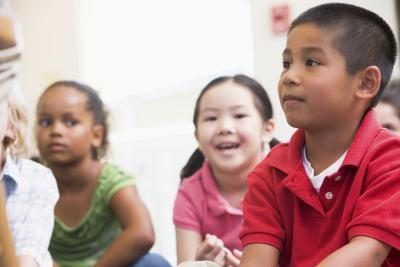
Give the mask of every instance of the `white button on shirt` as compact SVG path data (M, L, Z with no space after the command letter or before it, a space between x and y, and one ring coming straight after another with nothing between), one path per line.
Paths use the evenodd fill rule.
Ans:
M327 192L325 193L325 197L327 200L331 200L333 197L333 193L331 192Z
M343 178L341 176L337 176L337 178L336 176L334 180L337 182L338 182Z

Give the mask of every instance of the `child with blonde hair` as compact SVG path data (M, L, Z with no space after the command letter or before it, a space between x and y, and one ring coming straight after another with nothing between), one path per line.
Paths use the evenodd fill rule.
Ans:
M54 208L58 198L58 189L53 175L50 170L41 165L21 157L26 155L27 149L25 137L27 131L28 123L26 107L21 93L16 86L12 86L11 90L1 105L1 122L0 129L4 129L2 143L1 163L3 168L1 179L4 186L6 198L6 209L10 229L14 242L16 254L20 266L27 267L42 266L48 267L53 265L48 251L48 247L53 227L54 217Z

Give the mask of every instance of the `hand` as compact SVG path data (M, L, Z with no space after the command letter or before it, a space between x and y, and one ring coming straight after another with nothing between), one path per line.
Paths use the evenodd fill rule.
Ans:
M225 261L225 266L228 267L238 267L240 263L240 260L242 255L242 251L235 249L234 248L233 252L230 251L226 248L224 248L225 252L226 252Z
M206 260L213 261L217 263L222 266L225 266L226 250L224 247L223 241L214 235L208 234L206 234L205 238L203 241L198 247L196 251L196 258L194 258L198 261Z

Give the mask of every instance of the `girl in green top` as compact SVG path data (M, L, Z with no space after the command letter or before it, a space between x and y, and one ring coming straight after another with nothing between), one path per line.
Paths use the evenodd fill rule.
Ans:
M108 143L107 139L108 131L106 114L103 103L96 92L88 86L74 81L59 81L49 86L40 97L37 108L37 116L36 137L38 146L42 159L55 175L60 193L60 198L55 209L56 221L49 249L56 266L69 267L136 266L156 267L170 266L166 260L158 255L148 253L154 242L154 232L149 214L136 189L134 178L123 171L117 166L99 161L106 153Z

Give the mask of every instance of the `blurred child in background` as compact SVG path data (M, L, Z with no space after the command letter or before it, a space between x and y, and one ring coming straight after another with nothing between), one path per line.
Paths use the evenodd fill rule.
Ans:
M27 146L25 141L28 125L26 105L24 98L19 90L17 78L19 60L21 52L21 42L15 19L9 5L9 1L0 0L0 139L1 181L0 190L4 190L5 204L1 208L7 218L1 218L2 230L0 254L2 266L38 267L51 267L52 263L48 248L50 237L53 229L54 217L54 207L58 198L58 191L54 177L50 170L29 160L21 158L26 155ZM14 246L10 248L11 238Z
M239 238L239 234L242 218L242 199L247 190L246 178L249 173L277 141L273 137L272 133L274 128L272 105L264 88L256 81L246 75L236 75L231 77L225 76L214 79L202 90L196 102L193 120L195 127L195 135L199 147L193 154L180 173L182 181L176 197L174 209L174 221L176 229L178 264L184 261L203 260L213 261L223 266L237 266L240 260L242 247Z
M10 229L14 242L17 258L20 266L25 267L31 266L46 267L52 266L52 261L48 249L49 242L53 228L54 220L54 208L58 198L58 191L55 179L50 170L34 162L20 157L26 156L27 148L25 140L27 133L28 122L25 102L21 93L17 87L14 85L5 100L1 105L1 123L0 128L5 130L2 145L1 162L3 169L1 180L4 184L6 199L6 207L8 220Z
M50 245L50 252L55 262L62 267L98 267L113 266L158 267L171 266L160 255L148 253L154 242L154 234L151 220L148 212L137 191L134 178L113 164L101 161L107 152L108 140L108 132L107 115L102 101L96 91L86 85L73 81L58 81L48 87L40 97L37 108L37 116L36 137L38 146L42 159L55 175L60 192L60 197L55 210L55 226Z
M379 123L380 121L381 126L390 130L399 135L400 135L400 80L397 79L392 81L388 84L381 97L380 101L375 108L377 115Z

